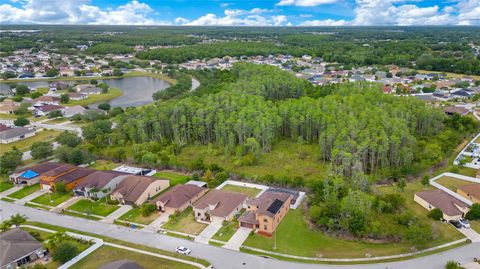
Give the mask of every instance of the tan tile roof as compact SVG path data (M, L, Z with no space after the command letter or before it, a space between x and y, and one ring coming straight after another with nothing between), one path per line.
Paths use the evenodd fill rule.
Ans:
M205 195L196 202L193 207L200 209L204 209L211 205L215 205L215 208L209 213L213 216L222 217L226 217L237 207L241 204L247 199L246 195L234 192L218 190L212 190Z
M475 199L480 199L480 184L476 183L477 184L472 184L460 186L459 185L458 189L461 190L471 196L477 198Z
M124 200L132 203L136 202L141 195L148 187L152 183L157 180L155 178L143 176L130 175L125 178L117 187L112 193L117 193L121 194Z
M165 206L172 208L179 208L189 202L192 198L196 196L207 189L203 188L193 185L188 185L178 184L167 191L161 195L152 200L151 203L155 204L157 202L161 202L165 204Z
M441 190L437 189L436 190L420 192L416 193L416 195L424 200L436 208L440 209L443 213L449 216L453 216L460 215L463 213L458 207L464 208L468 208L468 205L451 195Z

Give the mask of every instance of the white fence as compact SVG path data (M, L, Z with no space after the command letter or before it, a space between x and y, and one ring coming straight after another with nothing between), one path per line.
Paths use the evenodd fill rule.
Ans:
M480 183L480 179L475 178L457 174L446 172L448 173L443 173L431 179L430 180L430 185L434 186L434 187L443 191L471 206L473 203L469 200L453 191L442 185L436 182L439 178L444 177L452 177L461 180L469 181L473 183Z

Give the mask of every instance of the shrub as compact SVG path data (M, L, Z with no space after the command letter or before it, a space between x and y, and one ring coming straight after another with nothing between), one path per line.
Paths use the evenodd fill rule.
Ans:
M441 220L443 218L443 214L441 210L437 208L434 208L434 209L430 211L427 215L429 218L436 220Z
M141 210L142 216L147 217L151 215L156 210L156 206L152 204L146 203L148 204L144 204L141 206Z
M480 219L480 204L476 203L474 204L473 204L470 210L466 215L465 218L469 220L476 220Z
M75 257L78 253L78 249L73 243L69 242L63 242L58 245L54 251L53 260L57 261L63 264Z

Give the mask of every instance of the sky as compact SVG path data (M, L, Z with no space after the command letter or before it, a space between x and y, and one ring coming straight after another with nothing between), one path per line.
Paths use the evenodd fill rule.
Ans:
M89 0L0 0L0 24L78 24L131 25L185 25L208 26L361 26L377 25L381 26L398 25L473 25L480 26L480 0L441 0L437 1L427 0L260 0L254 1L242 0Z

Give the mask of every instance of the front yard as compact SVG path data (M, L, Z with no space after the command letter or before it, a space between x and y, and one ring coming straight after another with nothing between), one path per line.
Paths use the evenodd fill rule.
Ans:
M104 200L94 201L84 199L80 200L74 204L67 208L67 210L71 210L80 212L88 214L90 214L102 216L107 216L119 208L119 206L117 205L109 205L102 202Z
M12 182L7 180L4 180L0 181L0 193L5 191L13 187L14 186Z
M190 206L189 208L178 214L178 216L174 218L171 217L169 221L162 226L162 228L194 235L197 235L204 230L207 224L201 223L195 221L194 216L193 210Z
M473 229L478 233L480 233L480 220L475 220L477 221L470 221L471 227Z
M261 190L259 189L247 187L240 186L227 184L222 189L222 190L236 192L247 195L248 196L252 198L256 197L257 194L261 192Z
M120 217L119 220L147 225L154 221L155 219L159 217L159 213L155 212L150 215L146 217L143 216L140 208L133 208Z
M183 184L189 181L189 176L173 172L167 171L161 171L154 174L154 177L156 177L168 179L170 180L170 186L174 186L178 184Z
M442 185L447 188L453 191L454 192L456 192L458 187L465 185L475 184L474 183L474 182L463 180L453 177L444 176L436 180L437 183Z
M228 223L227 225L223 225L212 238L213 239L222 241L227 242L233 235L237 230L239 226L238 221L234 220L233 221Z
M38 190L40 190L40 185L38 184L33 184L35 185L27 186L26 186L19 190L7 196L8 197L19 199L23 198L33 193Z
M63 193L55 192L53 193L47 193L40 196L36 198L31 201L32 202L44 205L55 207L71 198L73 196L72 192Z

